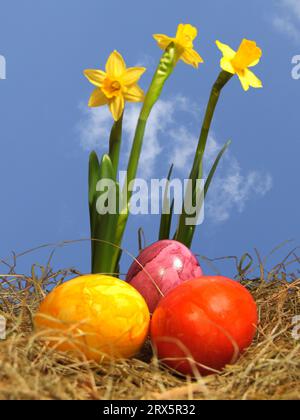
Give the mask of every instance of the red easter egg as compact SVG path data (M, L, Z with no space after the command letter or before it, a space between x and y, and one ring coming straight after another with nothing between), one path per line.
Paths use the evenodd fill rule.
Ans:
M248 290L237 282L224 277L210 277L206 276L182 284L168 294L160 303L153 316L151 324L151 339L159 359L168 366L183 374L194 376L198 374L206 375L221 371L226 365L235 363L243 351L250 346L255 335L258 320L256 303Z
M126 280L129 283L143 296L148 306L151 313L153 313L161 299L169 293L173 289L184 282L199 277L203 274L196 257L188 248L181 243L173 240L164 240L155 243L144 249L130 268L127 275Z

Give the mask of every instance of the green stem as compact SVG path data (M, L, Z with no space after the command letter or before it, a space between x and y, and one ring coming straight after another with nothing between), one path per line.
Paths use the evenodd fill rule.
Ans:
M136 130L127 170L127 190L130 183L135 179L138 167L139 160L142 148L145 131L148 119L153 107L158 100L162 92L165 83L172 73L177 63L180 56L175 45L171 43L164 53L152 80L150 87L145 98L138 122ZM128 191L127 198L127 203L129 203L132 194Z
M129 159L127 171L127 178L123 193L124 207L119 219L117 235L117 243L121 244L129 214L129 206L132 193L129 189L129 187L136 176L146 128L148 119L153 107L158 100L162 92L165 83L172 73L180 57L180 52L172 42L164 53L152 80L150 87L146 95L137 125L132 147Z
M206 111L202 127L196 152L189 180L190 178L193 183L193 189L195 189L197 179L202 179L203 175L203 159L205 151L209 133L215 110L219 100L221 92L224 87L229 81L233 75L222 70L212 88ZM195 231L196 226L186 226L185 222L187 216L183 207L183 212L180 218L178 227L175 239L189 247L191 247Z
M147 122L147 118L146 118L141 115L139 118L132 147L127 170L127 189L129 184L136 176L140 156L142 148L145 131ZM127 202L128 204L131 196L131 195L128 191Z
M219 75L212 89L209 100L200 135L196 153L192 170L189 178L194 180L198 178L198 175L203 176L203 157L205 150L209 133L215 110L219 100L221 92L223 88L229 81L233 76L233 75L227 72L222 71Z
M122 114L121 118L116 122L114 124L111 131L109 145L109 154L114 170L115 177L114 178L116 181L118 169L120 156L121 143L122 139L122 135L123 115L125 114Z

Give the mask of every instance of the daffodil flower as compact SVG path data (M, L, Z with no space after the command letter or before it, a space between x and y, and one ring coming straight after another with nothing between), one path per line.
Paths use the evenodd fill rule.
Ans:
M127 68L123 57L115 50L110 56L106 64L106 71L91 69L85 70L84 74L91 83L96 86L96 88L91 95L89 102L89 107L96 107L104 105L108 105L115 121L118 121L121 117L123 113L125 105L125 101L130 102L143 102L144 98L144 92L137 84L146 69L142 67L137 67Z
M191 65L196 68L198 68L199 64L203 62L202 58L194 48L193 42L197 36L198 32L196 28L189 24L179 24L177 31L176 37L174 38L161 34L153 35L154 39L158 42L159 47L164 50L172 43L174 43L178 51L181 60L183 60L186 64Z
M262 83L249 68L254 66L258 64L262 55L262 50L258 48L256 42L244 39L241 44L237 52L232 49L227 45L220 42L221 41L216 41L217 46L223 54L223 58L221 60L221 68L225 71L232 74L237 74L245 91L248 91L250 86L254 88L262 88Z

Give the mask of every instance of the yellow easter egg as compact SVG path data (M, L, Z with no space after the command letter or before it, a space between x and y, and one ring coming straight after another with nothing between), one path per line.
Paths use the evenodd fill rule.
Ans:
M135 355L142 347L147 337L150 320L149 310L142 296L131 286L125 282L106 275L86 275L67 282L53 290L42 303L35 317L35 324L36 328L46 340L49 346L60 351L76 351L82 353L90 360L100 361L107 356L113 358L129 358Z

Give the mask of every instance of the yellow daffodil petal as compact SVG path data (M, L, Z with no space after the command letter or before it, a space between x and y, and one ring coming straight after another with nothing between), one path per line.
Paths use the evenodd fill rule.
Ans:
M244 90L247 91L248 91L250 86L249 81L245 73L245 71L238 71L237 74Z
M224 57L230 59L230 60L234 58L236 54L236 53L232 48L225 44L224 44L217 40L216 43L216 44L219 49L223 54Z
M152 36L157 42L159 47L164 50L173 42L174 42L174 38L172 38L162 34L156 34Z
M146 70L146 68L140 67L136 67L132 68L128 68L125 72L122 77L122 81L124 84L125 85L131 85L137 83Z
M144 92L137 84L133 84L135 85L130 86L127 91L124 95L125 100L129 102L143 102L144 98Z
M101 90L102 89L98 88L94 90L90 97L89 103L88 106L91 107L96 107L108 104L108 99Z
M250 86L254 88L262 88L263 86L262 81L251 71L247 69L245 71L245 76L247 79Z
M176 37L176 41L183 46L189 47L193 47L193 42L197 36L199 34L198 33L197 29L193 26L189 24L179 24L178 27Z
M259 47L258 49L256 42L244 39L241 44L235 56L232 61L233 66L237 69L245 69L250 66L258 63L262 55L262 51Z
M193 42L197 36L198 32L196 28L189 24L179 24L177 30L176 37L172 38L165 35L159 34L154 35L154 39L158 42L159 47L165 50L172 42L175 44L178 58L180 58L187 64L191 65L196 68L198 68L199 64L203 62L202 58L194 49Z
M86 70L84 73L90 82L97 86L90 98L89 103L90 108L108 104L111 112L115 121L117 121L121 118L125 105L125 100L132 102L140 102L144 100L144 93L137 83L146 69L142 67L130 68L127 69L124 59L116 50L110 56L106 64L106 72L99 70Z
M202 57L196 51L192 49L185 49L181 56L181 58L185 63L194 66L192 67L198 68L200 63L204 62L203 61Z
M106 64L106 71L110 78L118 78L122 76L125 72L126 70L126 65L124 60L120 53L116 51L114 51L110 56Z
M248 67L253 67L259 62L262 55L262 51L255 42L244 39L241 44L237 52L236 52L227 45L220 42L221 41L216 41L216 44L223 54L220 64L222 69L227 72L233 74L237 74L244 90L248 91L250 86L256 88L262 88L262 82L256 77L254 73L250 71Z
M102 84L106 77L106 73L104 71L98 70L88 69L84 71L84 74L86 77L90 82L91 83L96 86L101 87Z
M125 107L124 101L124 97L121 95L114 97L109 103L109 107L115 121L118 121L121 117L124 110L124 105Z
M231 62L227 57L223 57L221 60L220 65L223 70L229 73L234 74L236 72Z

